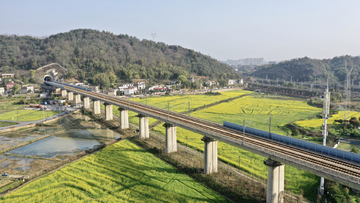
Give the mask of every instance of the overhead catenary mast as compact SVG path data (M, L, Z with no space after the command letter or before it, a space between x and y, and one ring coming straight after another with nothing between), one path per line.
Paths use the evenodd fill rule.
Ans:
M323 135L323 146L326 146L326 138L328 134L327 129L327 123L330 107L330 95L328 82L327 81L327 85L325 93L324 92L323 109L324 121L322 133ZM320 185L319 191L322 196L324 193L324 178L322 177L321 176Z

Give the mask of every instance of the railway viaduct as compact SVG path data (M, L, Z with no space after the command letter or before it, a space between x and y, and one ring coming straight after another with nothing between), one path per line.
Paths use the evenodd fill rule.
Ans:
M264 163L268 166L267 195L266 202L279 203L283 203L284 183L284 163L327 179L332 180L353 188L360 189L360 163L344 159L319 152L292 145L236 130L228 128L212 122L143 104L106 95L78 88L64 83L50 82L44 82L48 85L63 89L60 94L70 100L75 100L76 105L83 102L83 108L90 108L90 99L93 100L93 114L100 114L100 102L103 102L105 106L105 120L113 120L113 105L117 106L120 113L119 123L121 129L129 128L128 110L138 113L139 123L139 137L145 139L149 137L149 117L165 122L164 126L166 129L166 144L165 153L177 152L176 135L176 127L180 127L194 132L203 135L202 141L204 141L205 148L204 155L204 173L208 174L217 172L218 168L217 147L217 142L220 141L252 152L268 158ZM83 101L80 100L83 96Z

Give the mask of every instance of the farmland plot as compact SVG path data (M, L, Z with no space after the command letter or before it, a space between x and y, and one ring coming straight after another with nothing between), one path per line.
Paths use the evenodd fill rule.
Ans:
M4 202L226 202L226 200L209 189L195 181L188 176L178 171L173 167L166 163L127 140L125 140L107 147L99 152L74 163L60 170L35 181L12 193L0 199Z

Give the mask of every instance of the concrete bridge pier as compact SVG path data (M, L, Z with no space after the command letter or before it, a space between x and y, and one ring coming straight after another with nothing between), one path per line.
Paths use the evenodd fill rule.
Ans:
M218 166L217 147L217 140L207 137L203 137L202 140L205 144L204 161L204 172L205 174L209 174L218 172Z
M81 95L79 94L75 94L75 104L76 106L81 103Z
M118 109L120 114L119 120L120 118L120 129L125 129L129 128L128 110L123 108L120 108Z
M139 117L139 138L144 139L149 138L149 118L147 116L140 114L136 116Z
M93 100L93 114L100 114L101 113L100 108L100 101L98 100Z
M105 106L105 120L113 120L113 109L111 104L104 103L106 104L104 104Z
M270 158L265 161L264 160L264 164L268 166L267 190L266 203L282 203L284 202L283 198L284 194L284 164L281 163L276 161L272 160Z
M61 90L61 97L66 97L67 95L67 90Z
M86 109L90 108L90 98L88 97L84 97L83 100L83 107Z
M177 143L176 130L176 126L173 125L168 123L166 123L163 125L166 129L166 144L165 153L177 152Z
M69 92L67 93L68 99L69 101L73 101L74 100L73 96L73 92Z

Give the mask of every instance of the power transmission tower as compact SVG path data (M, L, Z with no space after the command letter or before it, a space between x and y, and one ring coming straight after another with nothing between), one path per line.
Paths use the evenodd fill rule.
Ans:
M151 33L151 35L153 39L153 41L155 41L156 35L156 33Z
M345 60L345 68L347 75L345 87L345 100L344 111L345 109L344 116L344 120L346 120L349 115L350 117L350 111L351 93L351 72L353 69L353 65L349 71L347 68L347 63Z

